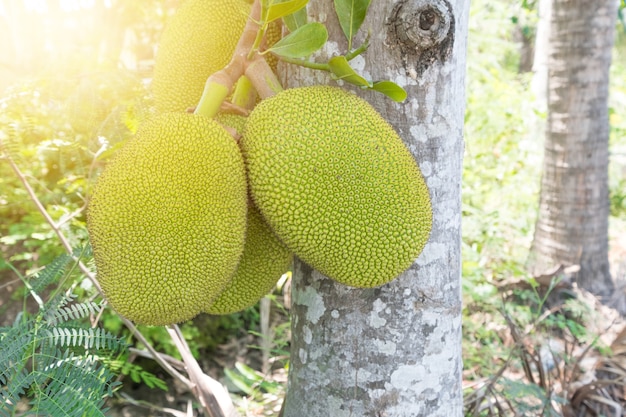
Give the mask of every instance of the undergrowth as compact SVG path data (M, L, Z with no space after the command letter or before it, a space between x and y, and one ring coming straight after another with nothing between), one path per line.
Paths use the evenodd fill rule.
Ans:
M60 291L63 281L70 279L75 263L70 255L62 255L38 273L29 277L23 276L16 270L28 291L28 296L34 299L39 309L31 315L26 309L18 315L10 326L0 327L0 416L13 416L23 412L25 406L29 413L36 415L65 416L104 416L106 398L111 396L121 383L115 380L117 373L110 365L125 354L127 345L125 341L96 325L96 318L102 309L102 303L87 299L81 302L74 291L77 286L71 285L67 291ZM47 301L42 299L42 294L54 286Z
M519 71L520 43L514 34L524 24L537 24L531 20L537 2L500 1L494 2L472 1L468 50L467 106L465 130L466 148L463 177L463 341L465 412L467 416L547 416L620 415L626 405L622 398L626 384L623 340L617 334L620 320L616 312L601 305L591 296L572 285L566 271L555 271L554 275L538 280L527 274L525 266L532 238L537 209L543 148L542 133L532 131L532 120L541 122L546 116L533 107L534 99L530 91L531 74ZM626 46L626 36L618 31L611 83L611 162L610 171L611 215L623 217L626 213L626 121L621 110L626 104L626 67L622 64Z

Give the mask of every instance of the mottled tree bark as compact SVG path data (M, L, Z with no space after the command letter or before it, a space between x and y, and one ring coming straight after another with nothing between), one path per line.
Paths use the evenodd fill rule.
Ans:
M539 212L530 259L531 273L539 275L559 265L579 265L580 269L576 275L577 282L584 288L600 295L609 295L613 289L608 260L608 222L609 210L608 187L608 145L609 133L608 110L608 84L617 4L616 0L598 0L592 4L585 0L552 0L551 17L548 32L547 122L544 160Z
M408 91L408 99L400 105L378 93L358 91L395 127L418 162L430 189L434 214L433 230L424 251L409 270L387 285L373 289L354 289L335 283L300 261L296 261L293 281L292 344L288 390L283 417L376 417L461 416L463 412L461 382L461 272L460 267L461 185L463 138L465 60L469 1L461 0L401 0L397 1L373 1L362 30L371 32L370 49L362 56L350 62L366 77L375 80L389 79L403 86ZM308 14L326 23L330 33L328 46L321 54L322 59L346 51L331 0L320 0L309 3ZM330 82L326 74L285 65L281 69L285 85L290 87Z

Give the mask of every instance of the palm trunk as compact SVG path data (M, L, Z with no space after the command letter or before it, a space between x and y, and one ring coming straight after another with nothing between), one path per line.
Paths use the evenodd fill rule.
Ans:
M579 285L599 295L609 295L613 289L608 260L608 222L609 210L608 187L608 86L617 2L613 0L598 0L591 3L584 0L553 0L549 32L547 96L548 106L544 161L539 212L531 254L531 270L538 275L560 264L564 266L580 265L576 278Z

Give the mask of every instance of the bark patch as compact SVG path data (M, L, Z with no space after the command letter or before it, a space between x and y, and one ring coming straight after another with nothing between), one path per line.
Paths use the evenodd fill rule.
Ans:
M387 30L387 44L394 48L398 48L408 76L415 79L420 76L433 64L438 61L443 64L451 55L454 39L455 22L452 7L447 0L400 0L394 6L386 22Z

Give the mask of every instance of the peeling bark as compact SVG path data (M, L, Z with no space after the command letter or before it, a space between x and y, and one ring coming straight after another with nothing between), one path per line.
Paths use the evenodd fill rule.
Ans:
M354 289L334 282L296 259L292 288L292 346L288 390L283 417L373 417L462 416L461 369L461 249L460 244L463 137L465 59L469 1L419 0L411 2L372 1L362 32L371 31L370 49L350 63L367 78L374 80L390 79L407 89L409 99L399 104L379 94L353 89L372 104L396 129L418 162L430 190L434 215L431 237L423 252L410 269L389 284L373 289ZM322 59L345 52L346 44L333 9L332 0L310 2L308 12L327 25L330 42L321 55ZM326 74L286 65L280 67L285 87L330 83Z

